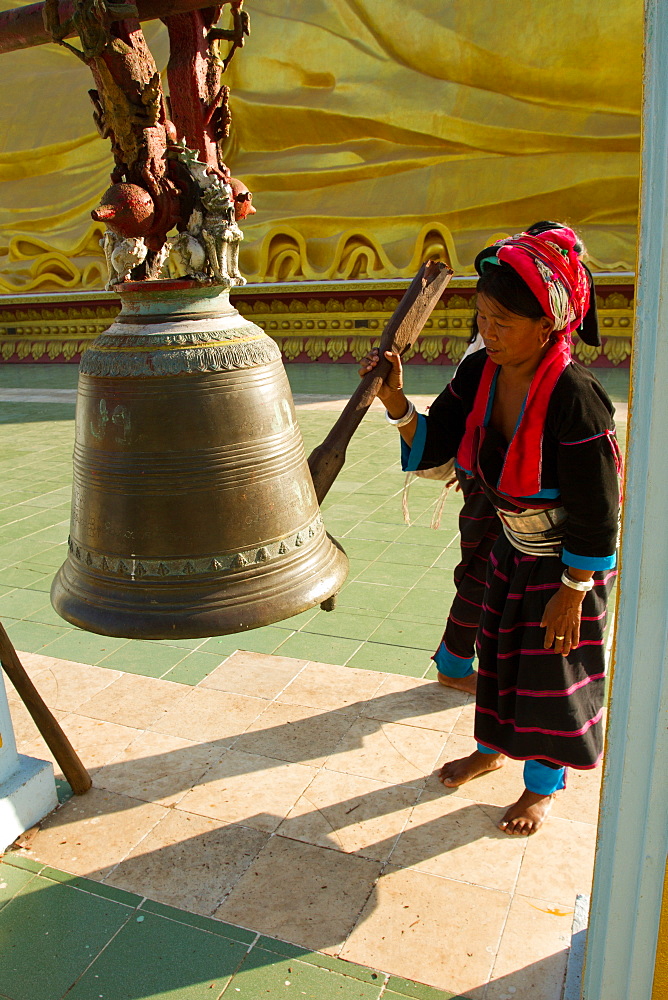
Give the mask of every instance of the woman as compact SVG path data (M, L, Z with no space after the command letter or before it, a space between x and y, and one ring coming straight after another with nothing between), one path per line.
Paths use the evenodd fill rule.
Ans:
M400 358L387 353L393 368L379 395L402 438L403 466L409 470L440 465L454 456L458 467L479 482L497 511L503 527L490 556L478 642L479 663L475 722L476 752L442 767L440 779L452 788L501 766L506 756L525 761L523 794L506 812L498 827L512 835L532 835L545 819L554 793L565 786L565 767L594 768L602 754L604 671L603 635L608 591L614 578L621 460L614 433L612 404L596 380L570 358L571 331L577 330L587 343L598 342L593 284L580 258L581 249L572 230L558 227L538 234L523 233L486 249L476 258L478 326L486 348L465 360L426 416L418 416L403 392ZM366 372L378 362L372 353L361 369Z
M487 564L492 547L501 529L501 525L495 509L479 482L460 469L455 468L456 479L464 501L459 517L461 559L454 571L456 593L451 606L442 639L432 658L436 664L438 682L445 687L451 687L472 695L476 695L477 675L473 667L476 637L482 611ZM561 224L543 219L532 224L525 232L530 235L539 235L549 230L566 228ZM484 348L483 338L477 330L477 316L474 320L475 331L462 360L475 352ZM590 316L589 327L595 320L595 311Z

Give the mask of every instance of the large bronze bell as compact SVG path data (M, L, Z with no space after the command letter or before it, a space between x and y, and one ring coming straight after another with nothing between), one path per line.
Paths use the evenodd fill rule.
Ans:
M123 309L113 325L94 342L82 358L77 401L72 514L68 558L54 579L50 598L57 613L76 626L106 635L147 639L223 635L274 623L328 600L340 589L349 567L345 553L326 533L318 507L289 388L277 344L230 305L227 290L184 280L128 282L119 287Z

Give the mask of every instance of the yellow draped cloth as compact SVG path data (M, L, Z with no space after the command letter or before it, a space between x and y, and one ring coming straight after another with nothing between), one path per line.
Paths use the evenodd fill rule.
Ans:
M257 214L244 222L241 267L250 281L411 277L425 256L441 255L460 273L469 273L479 247L542 218L568 222L581 232L596 270L625 270L634 268L638 193L642 34L642 0L433 0L246 0L253 32L244 49L236 55L225 78L232 89L233 129L225 156L230 167L253 191ZM99 241L101 229L89 216L108 184L111 150L94 130L87 90L93 85L88 69L63 47L49 45L0 56L0 292L101 288L105 273ZM155 21L143 27L161 72L169 56L166 29ZM23 0L0 0L0 11L22 5Z

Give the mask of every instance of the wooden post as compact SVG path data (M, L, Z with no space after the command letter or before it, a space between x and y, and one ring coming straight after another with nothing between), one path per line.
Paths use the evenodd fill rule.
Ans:
M0 662L32 717L37 727L61 768L74 793L78 795L85 793L92 785L92 780L56 719L48 708L23 667L4 627L0 623Z
M421 268L404 295L381 337L379 348L380 360L376 368L361 379L359 385L325 440L313 450L308 460L318 502L323 500L344 464L347 445L376 396L380 387L391 371L391 364L384 357L384 352L389 350L402 354L415 342L425 323L454 273L446 264L429 260Z

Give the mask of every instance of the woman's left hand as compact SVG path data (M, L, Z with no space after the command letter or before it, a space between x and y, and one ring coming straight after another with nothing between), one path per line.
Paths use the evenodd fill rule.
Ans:
M549 650L553 645L555 653L566 655L578 645L580 637L581 605L585 594L561 584L559 589L546 605L541 622L541 627L547 628L543 647Z

